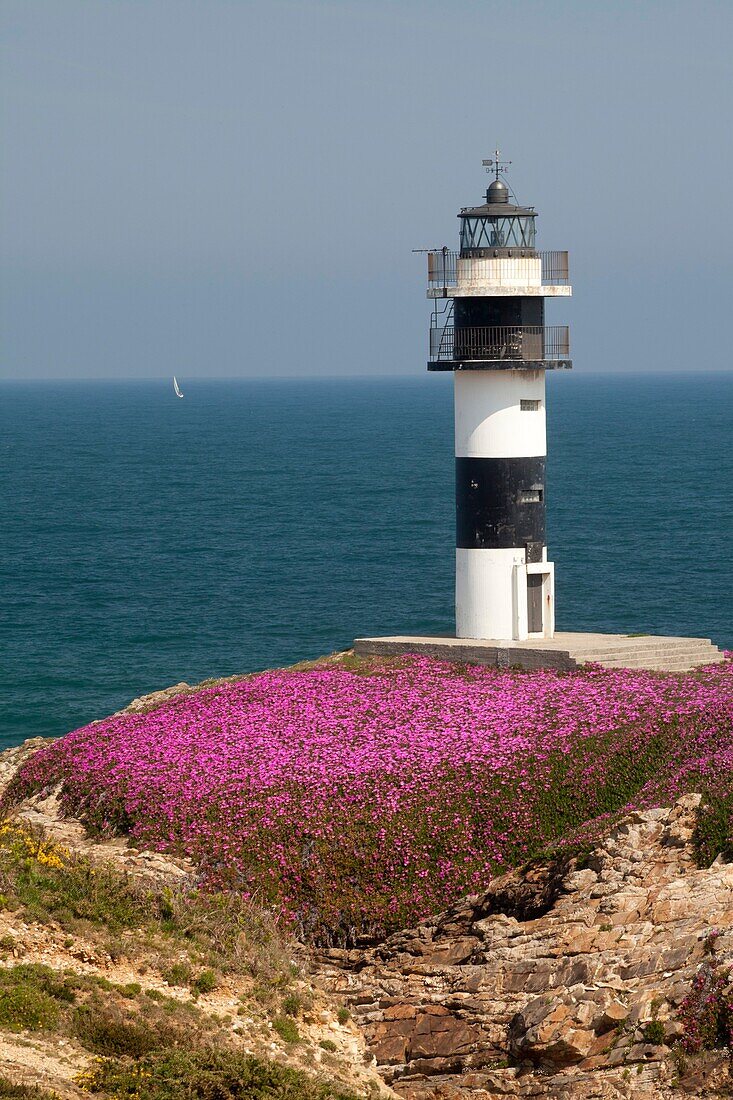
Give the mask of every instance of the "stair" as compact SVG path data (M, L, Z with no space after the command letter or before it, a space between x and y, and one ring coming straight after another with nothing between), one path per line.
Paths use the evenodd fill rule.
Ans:
M708 639L680 638L665 638L657 636L650 636L646 638L623 638L610 645L583 647L568 646L568 656L579 666L586 663L595 663L610 669L633 668L659 671L684 672L697 668L722 662L725 658L718 648Z

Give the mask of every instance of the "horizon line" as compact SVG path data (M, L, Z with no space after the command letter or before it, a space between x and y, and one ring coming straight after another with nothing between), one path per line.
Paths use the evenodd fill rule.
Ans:
M429 372L422 372L351 374L298 374L224 375L212 376L181 373L180 377L190 383L269 382L322 382L408 380L425 377ZM117 384L133 383L148 384L170 384L172 374L149 376L118 376L114 377L69 375L59 376L41 375L34 377L11 376L7 377L0 376L0 384L73 383ZM704 369L688 368L673 369L648 367L628 370L588 369L574 369L570 372L558 372L576 377L637 377L641 375L671 375L678 376L723 375L733 373L733 366L725 365L720 367L708 367Z

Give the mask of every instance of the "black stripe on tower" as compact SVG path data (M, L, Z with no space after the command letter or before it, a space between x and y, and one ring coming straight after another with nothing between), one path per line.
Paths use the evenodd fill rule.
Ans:
M523 548L527 543L545 543L545 457L515 458L465 458L456 458L456 547L467 549Z

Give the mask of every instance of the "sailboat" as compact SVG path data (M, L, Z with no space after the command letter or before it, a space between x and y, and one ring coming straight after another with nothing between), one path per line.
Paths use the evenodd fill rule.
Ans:
M173 380L174 390L177 397L182 398L185 396L180 390L178 383L174 375Z

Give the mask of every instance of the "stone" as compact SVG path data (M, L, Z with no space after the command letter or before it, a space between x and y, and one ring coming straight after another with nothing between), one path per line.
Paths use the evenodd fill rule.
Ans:
M653 1017L662 1021L667 1045L682 1033L677 1012L693 981L711 927L720 928L715 955L721 966L733 966L733 866L718 861L707 869L696 868L692 843L698 797L685 796L673 806L634 812L611 830L579 868L568 858L497 877L484 894L462 899L447 911L372 948L347 952L323 952L319 960L321 984L338 992L362 1027L384 1080L406 1100L643 1100L678 1100L680 1094L709 1097L726 1095L733 1085L726 1059L705 1060L705 1068L681 1079L670 1046L646 1043L644 1028Z

